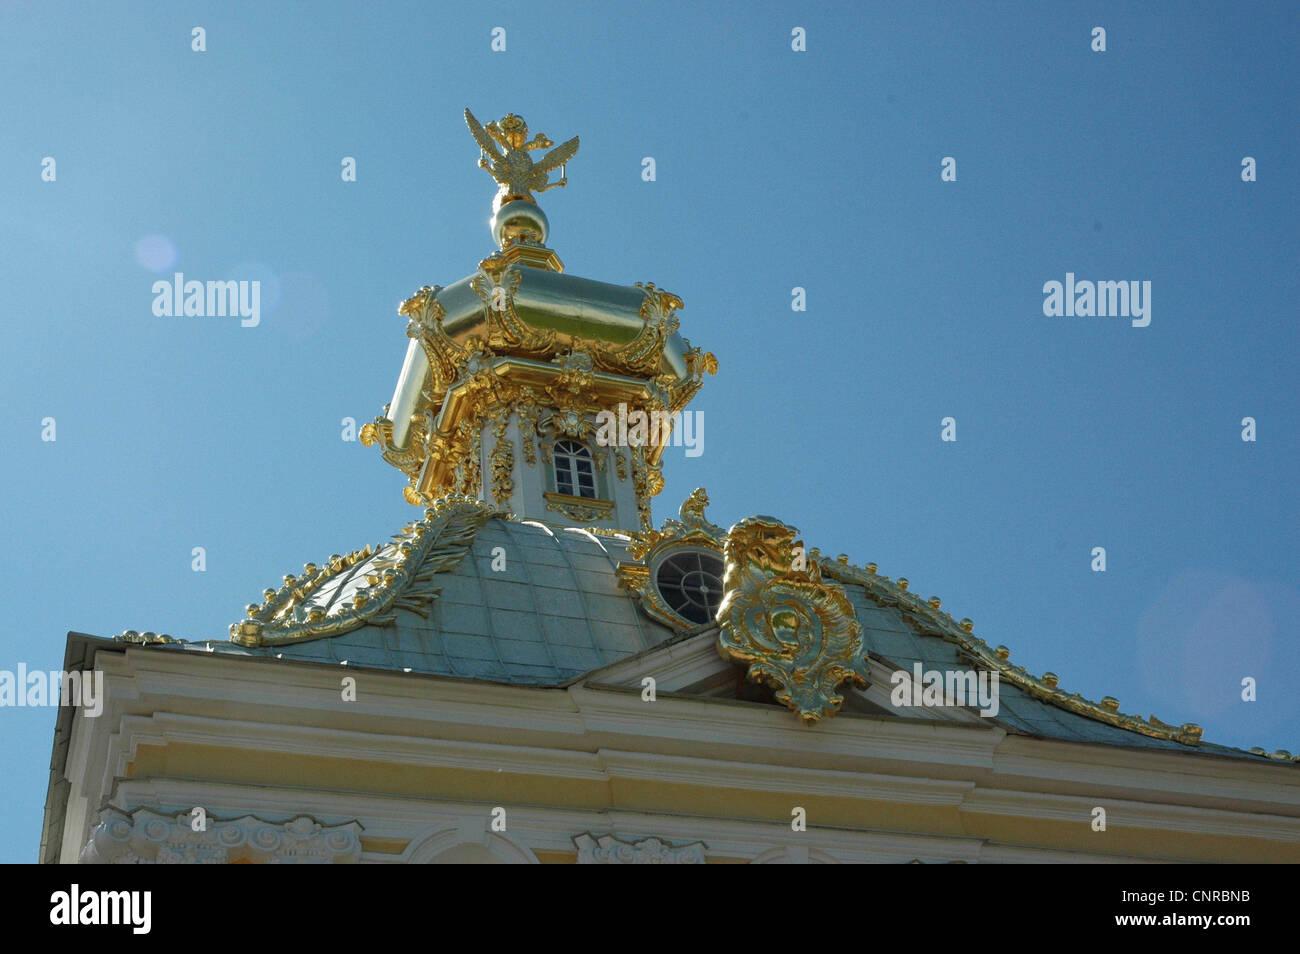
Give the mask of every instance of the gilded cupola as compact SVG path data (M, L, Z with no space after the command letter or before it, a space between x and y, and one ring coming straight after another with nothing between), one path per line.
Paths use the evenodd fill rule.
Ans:
M385 459L407 475L406 500L422 507L449 493L471 495L517 515L556 523L628 529L650 527L650 498L662 490L661 459L673 425L717 361L678 334L680 298L650 283L621 285L570 275L549 245L549 222L533 194L566 185L565 165L579 151L577 136L558 146L540 132L530 137L524 118L512 114L484 126L466 109L465 120L480 149L479 165L499 183L489 227L498 249L479 262L474 272L447 286L424 286L399 305L410 341L393 396L383 415L363 427L362 442L379 446ZM637 418L664 422L622 441L610 440L599 426L610 415Z

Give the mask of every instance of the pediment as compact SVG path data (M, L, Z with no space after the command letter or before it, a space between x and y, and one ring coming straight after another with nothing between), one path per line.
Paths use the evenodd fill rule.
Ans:
M656 698L666 695L765 704L785 708L768 688L747 680L745 667L723 658L718 651L718 632L716 628L657 646L644 652L588 673L575 683L582 686L619 689L631 692L645 692L647 678L652 679ZM894 706L891 701L895 673L903 672L909 687L916 687L912 671L870 652L867 657L869 679L866 689L845 684L842 712L987 725L995 720L982 718L976 710L949 703L942 705Z

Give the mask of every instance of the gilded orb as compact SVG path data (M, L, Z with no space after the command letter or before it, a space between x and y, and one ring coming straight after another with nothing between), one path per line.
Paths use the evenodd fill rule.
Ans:
M524 238L544 245L549 235L549 223L545 214L537 204L531 201L517 199L505 203L496 210L490 222L491 232L499 247L503 248Z

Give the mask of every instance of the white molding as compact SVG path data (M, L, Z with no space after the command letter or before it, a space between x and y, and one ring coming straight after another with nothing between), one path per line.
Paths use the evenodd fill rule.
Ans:
M1300 843L1300 818L1164 804L1090 796L1074 796L981 788L972 792L961 806L963 812L1075 823L1082 829L1090 826L1092 809L1097 806L1105 808L1107 828L1157 829L1193 834L1262 838L1274 841Z
M476 827L472 819L462 818L459 824L439 829L412 840L399 859L402 864L425 864L438 863L438 857L458 848L468 846L479 848L499 863L540 864L534 852L521 842L505 833L488 831L482 822Z
M360 821L368 839L415 843L470 824L480 839L493 803L348 791L126 776L142 745L240 746L260 752L377 761L390 765L495 772L644 787L660 783L934 807L976 814L1087 824L1094 804L1107 807L1109 827L1254 838L1289 846L1300 842L1300 775L1294 765L1215 757L1200 753L1056 742L1011 734L976 716L969 722L844 713L809 728L782 707L662 692L653 704L641 701L639 682L625 689L585 685L540 689L274 660L134 647L96 656L108 689L104 713L94 720L75 713L66 766L70 787L59 858L75 861L102 806L180 813L201 804L213 816L291 819L306 812L325 825ZM573 838L584 832L634 843L651 837L675 845L704 842L708 856L752 859L794 846L840 861L1131 861L1124 855L987 843L978 837L842 828L791 832L788 823L623 809L612 789L608 806L592 809L510 804L504 844L480 844L503 859L516 851L574 853ZM654 655L680 680L711 671L710 640L687 641L604 670L602 678L636 676ZM363 675L358 703L342 703L337 683L342 675ZM391 862L406 858L377 850L362 852L362 862Z
M123 728L139 728L133 733L130 757L134 760L136 744L160 745L171 742L229 747L233 739L244 749L292 755L388 762L393 764L481 771L499 771L602 780L606 777L595 754L572 750L372 733L327 727L272 724L163 713L150 717L126 717Z
M573 853L575 833L600 831L630 842L653 836L675 844L704 841L707 857L753 859L770 850L801 845L847 863L948 862L1089 862L1104 863L1142 860L1123 854L1058 850L993 843L974 837L817 826L815 816L806 832L793 832L787 823L724 817L688 816L613 808L604 810L526 806L508 807L509 840L534 852ZM170 780L122 781L115 801L124 806L145 804L180 813L199 803L218 814L233 814L249 804L266 805L262 817L277 818L306 813L326 824L339 824L356 817L364 818L366 837L411 841L400 855L367 851L360 860L365 863L411 862L421 841L453 829L460 835L439 845L438 851L462 843L480 843L494 807L490 801L466 802L344 792L270 789L263 787Z
M744 763L697 757L670 756L634 751L602 750L599 754L603 765L611 778L633 779L694 786L736 788L804 796L881 800L904 804L943 806L959 806L976 783L966 780L948 780L776 766L759 763Z

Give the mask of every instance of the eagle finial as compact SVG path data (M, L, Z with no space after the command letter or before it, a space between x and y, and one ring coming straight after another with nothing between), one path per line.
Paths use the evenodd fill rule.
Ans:
M481 150L479 166L488 171L499 184L502 201L535 201L532 194L567 185L563 167L578 152L579 138L575 137L557 146L545 135L538 133L529 141L527 124L521 116L511 113L499 120L482 125L467 108L465 112L466 123ZM535 163L529 153L541 149L551 149ZM550 172L558 167L562 176L555 182L550 181Z

